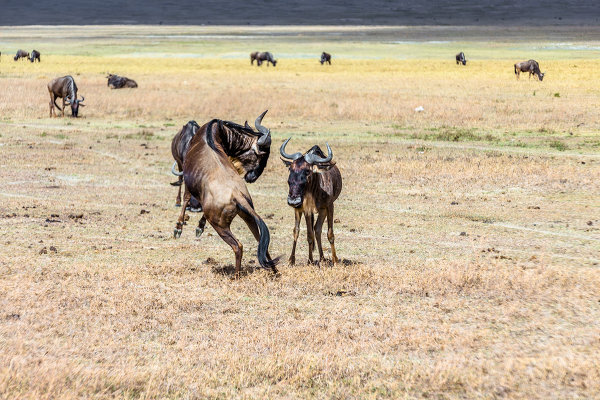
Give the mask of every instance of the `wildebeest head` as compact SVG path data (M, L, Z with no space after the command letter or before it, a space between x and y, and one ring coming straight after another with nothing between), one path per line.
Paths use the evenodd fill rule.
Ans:
M67 99L65 103L66 104L70 105L72 113L72 117L78 117L78 111L80 106L83 107L86 105L82 104L84 100L84 97L82 96L81 100L77 99L73 100Z
M325 156L321 149L315 145L303 155L299 152L290 155L285 152L285 148L290 139L289 137L280 147L281 158L284 163L289 169L289 174L288 181L289 191L287 201L288 205L297 208L302 205L307 186L314 174L330 169L336 163L332 162L333 153L328 143L326 146L329 154Z
M255 127L258 132L254 132L247 122L247 120L244 127L234 124L227 124L228 129L237 128L237 131L244 134L231 136L230 143L225 144L228 148L226 153L230 154L232 162L239 173L243 175L246 182L251 183L255 182L260 176L266 166L270 153L271 137L270 130L261 124L263 118L268 110L266 110L255 119Z
M543 80L545 73L539 72L538 75L539 80L542 81L543 81Z

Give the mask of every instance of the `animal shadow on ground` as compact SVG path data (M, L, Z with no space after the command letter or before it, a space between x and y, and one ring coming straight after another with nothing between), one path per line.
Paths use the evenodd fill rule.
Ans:
M311 264L313 265L323 267L333 267L333 263L331 259L326 259L321 260L319 261L315 261ZM338 262L338 266L342 266L346 267L351 266L357 264L357 262L347 259L339 259ZM306 265L311 265L307 260Z
M209 258L203 263L212 265L211 269L214 274L218 275L227 276L233 279L235 276L235 266L232 264L224 265L218 265L213 259ZM240 272L240 278L251 275L255 272L264 268L256 266L254 260L251 260L249 264L242 265ZM277 274L268 274L274 278L278 278L280 275L279 271ZM267 269L269 272L271 270Z

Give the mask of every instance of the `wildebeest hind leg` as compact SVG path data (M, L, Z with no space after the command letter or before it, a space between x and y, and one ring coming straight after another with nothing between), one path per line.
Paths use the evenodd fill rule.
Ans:
M327 210L328 235L328 239L330 243L331 247L332 259L333 264L336 265L338 261L336 254L334 242L335 240L333 229L333 224L334 206L332 203Z
M178 180L179 182L178 194L176 200L176 207L180 207L181 205L181 189L183 185L183 176L180 176Z
M185 189L184 196L181 213L175 228L174 231L174 238L177 238L181 236L182 230L183 225L185 220L185 212L188 204L191 198L191 194L186 187Z
M258 243L260 240L260 231L256 221L253 216L243 210L240 210L239 214L238 214L244 221L245 222L255 238ZM268 249L266 254L268 262L272 260L268 251Z
M320 209L318 212L317 220L314 228L314 232L316 239L319 255L319 264L324 258L324 254L323 254L321 238L322 233L322 229L323 223L328 212L324 209Z
M226 243L230 245L235 254L236 263L235 266L235 279L238 279L240 274L242 256L243 254L243 247L241 243L236 239L230 230L230 226L221 226L214 224L211 220L211 224L216 231L219 235Z

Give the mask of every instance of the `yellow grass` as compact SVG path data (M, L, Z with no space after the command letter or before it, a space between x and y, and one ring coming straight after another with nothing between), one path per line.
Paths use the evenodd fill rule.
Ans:
M570 59L560 52L539 63L548 74L543 82L514 79L511 59L475 59L462 69L451 60L379 58L383 51L377 43L356 43L367 50L362 60L338 55L330 68L300 57L282 58L276 69L251 67L246 57L172 58L105 54L109 39L90 40L87 55L42 54L42 64L14 63L3 49L0 70L0 399L154 398L159 399L216 398L443 398L597 398L600 394L600 275L600 146L598 113L600 90L592 79L600 61L594 57ZM344 179L344 189L336 205L336 248L344 263L336 267L305 265L307 245L301 232L296 267L281 266L279 278L255 267L256 242L241 221L234 222L234 232L244 245L244 277L231 281L232 251L209 227L200 240L193 237L198 215L193 213L180 239L173 239L175 189L170 186L170 138L191 118L202 124L215 116L243 123L269 108L264 124L273 131L272 157L262 177L249 187L257 210L272 231L271 254L289 256L294 212L286 205L287 173L277 156L277 146L291 135L290 152L330 142ZM87 104L80 119L48 119L48 80L72 73ZM116 91L106 88L107 71L135 78L140 89ZM497 42L468 42L475 55ZM59 47L58 31L41 27L54 47ZM233 45L226 41L210 44L228 53ZM152 45L141 39L138 51L152 53Z

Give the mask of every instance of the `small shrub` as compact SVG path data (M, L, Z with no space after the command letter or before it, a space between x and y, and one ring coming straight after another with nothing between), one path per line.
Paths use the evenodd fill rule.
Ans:
M568 149L568 146L562 142L557 140L555 140L551 142L550 141L549 146L552 148L556 149L560 151L564 151Z

